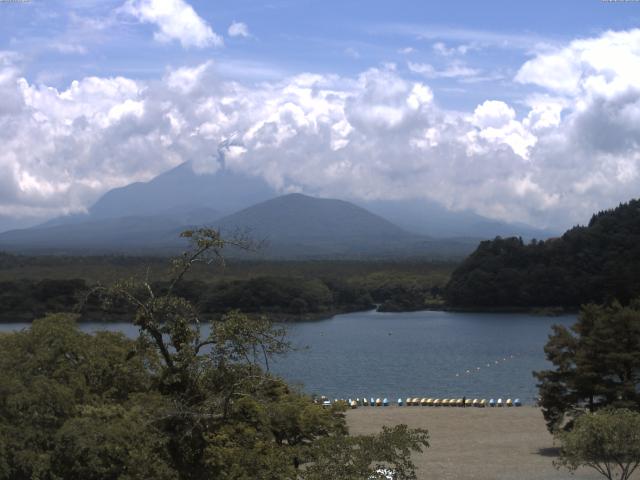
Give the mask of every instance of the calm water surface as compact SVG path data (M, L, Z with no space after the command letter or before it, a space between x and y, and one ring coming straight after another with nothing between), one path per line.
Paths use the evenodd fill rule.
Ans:
M549 317L515 314L429 312L395 313L364 312L341 315L323 321L287 324L290 339L297 350L276 361L272 369L291 382L302 384L307 392L337 397L387 397L391 399L410 396L450 397L519 398L530 405L537 394L532 371L547 368L543 348L553 324L572 325L576 316ZM130 336L137 335L137 329L129 324L110 324L88 323L81 326L84 331L109 330L121 331ZM0 325L0 331L26 328L27 323Z

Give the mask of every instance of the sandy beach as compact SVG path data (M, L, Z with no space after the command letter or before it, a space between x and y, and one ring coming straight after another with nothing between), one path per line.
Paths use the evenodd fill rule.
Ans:
M546 429L541 411L535 407L503 408L465 408L391 407L361 407L346 414L351 433L358 434L374 433L384 425L388 426L405 423L412 427L429 429L431 447L415 457L419 480L500 480L504 479L525 480L592 479L604 478L590 469L579 470L572 476L566 470L558 471L552 464L557 451L554 447L553 439Z

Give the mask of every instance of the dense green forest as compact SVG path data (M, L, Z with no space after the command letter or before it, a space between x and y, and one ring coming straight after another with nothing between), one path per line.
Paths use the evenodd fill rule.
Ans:
M281 320L319 318L342 312L370 309L377 305L381 311L402 311L417 310L441 302L441 293L453 268L453 264L432 262L367 262L345 261L267 262L230 261L221 269L212 269L202 265L195 265L189 280L181 283L176 293L194 303L204 315L218 316L236 308L247 313L265 314ZM130 315L131 311L125 306L115 306L108 315L97 307L96 300L87 294L96 286L108 284L119 278L148 279L152 285L160 291L168 286L166 259L154 257L101 256L93 257L37 257L0 254L0 321L32 320L45 314L77 310L83 320L109 320Z
M587 226L577 226L567 231L562 237L526 244L519 238L497 238L491 241L485 241L453 272L445 292L446 302L453 307L473 308L526 307L558 307L573 309L583 304L592 302L601 303L616 299L626 304L640 292L640 200L633 200L614 209L600 212L594 215Z

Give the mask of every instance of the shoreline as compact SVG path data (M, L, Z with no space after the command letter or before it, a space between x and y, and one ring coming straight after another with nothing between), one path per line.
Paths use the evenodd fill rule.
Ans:
M318 322L331 319L337 316L355 313L375 312L383 314L406 313L433 312L493 314L524 314L545 317L558 317L568 315L578 315L579 309L567 309L557 310L552 308L548 309L541 307L517 307L493 308L461 308L438 305L431 307L425 306L425 308L394 311L381 310L377 308L335 310L328 312L314 312L301 314L285 313L268 313L242 312L251 317L266 317L275 323L283 323L287 324L309 322ZM132 317L133 313L92 317L92 315L78 318L77 323L103 323L107 324L126 323L134 323L127 319ZM0 324L29 323L46 315L33 317L22 316L17 314L9 319L0 315ZM213 319L222 317L224 313L202 316L205 320L209 321ZM79 315L75 312L53 312L65 314Z

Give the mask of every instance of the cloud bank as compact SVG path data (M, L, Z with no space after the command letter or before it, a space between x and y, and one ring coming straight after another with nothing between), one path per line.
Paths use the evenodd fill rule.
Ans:
M587 220L591 212L638 195L640 184L640 30L606 33L537 54L520 67L514 81L533 85L537 91L513 106L493 97L481 103L470 113L442 109L425 79L415 80L390 66L371 68L351 77L307 73L251 87L219 78L215 61L168 70L162 78L146 82L122 77L85 77L61 90L27 81L22 74L19 57L10 52L0 53L0 205L0 215L51 215L82 210L108 189L153 176L184 161L193 161L197 171L215 172L221 151L227 168L261 175L281 191L304 191L323 195L356 198L429 198L455 209L470 209L493 218L561 228Z

